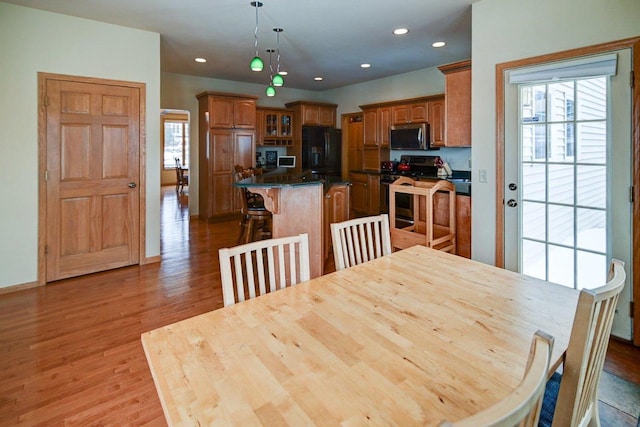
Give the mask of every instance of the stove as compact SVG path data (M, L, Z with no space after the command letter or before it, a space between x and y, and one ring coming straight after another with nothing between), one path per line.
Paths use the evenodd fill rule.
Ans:
M438 167L436 165L436 160L439 156L423 156L401 155L400 164L405 163L409 165L410 170L406 171L400 171L397 167L393 170L383 169L381 172L381 182L386 183L390 183L403 176L414 178L437 178Z

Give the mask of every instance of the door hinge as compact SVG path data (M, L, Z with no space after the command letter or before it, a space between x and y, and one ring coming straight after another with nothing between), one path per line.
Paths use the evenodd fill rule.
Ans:
M633 88L634 86L635 75L634 74L634 70L631 70L630 73L630 87Z
M45 170L44 173L44 181L47 182L48 180L48 170Z
M634 186L630 186L629 191L629 199L631 203L634 203Z
M635 306L633 301L630 301L630 317L633 318L634 318L634 310Z
M48 245L45 245L44 250L44 254L47 255L48 253Z
M44 99L44 106L47 107L48 105L48 96L45 96Z

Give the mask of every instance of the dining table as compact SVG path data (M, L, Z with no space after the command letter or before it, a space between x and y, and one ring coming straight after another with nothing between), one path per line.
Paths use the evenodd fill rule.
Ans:
M509 395L523 378L533 335L539 329L554 337L549 376L561 365L568 344L579 291L423 246L413 246L362 264L143 333L142 343L168 425L180 426L243 425L270 426L355 425L436 426L443 420L455 422L492 405Z

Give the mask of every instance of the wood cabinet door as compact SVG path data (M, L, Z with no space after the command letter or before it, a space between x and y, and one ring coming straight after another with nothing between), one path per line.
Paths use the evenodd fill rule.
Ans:
M377 109L378 130L378 136L377 140L380 147L389 147L389 135L391 123L391 107L382 107Z
M409 105L396 105L391 108L391 112L392 120L393 124L404 124L409 123L410 117Z
M229 98L219 98L209 96L209 126L212 128L232 128L234 121L234 107L233 99Z
M342 222L348 220L350 215L349 202L349 186L345 185L332 185L325 195L324 204L324 229L323 236L324 246L323 244L324 261L326 262L332 247L330 224Z
M456 195L456 241L457 255L459 255L467 258L471 258L471 196Z
M319 113L318 122L321 126L326 126L335 127L335 109L328 107L319 107L318 115Z
M411 123L428 122L428 108L427 103L417 103L415 104L410 104L409 109L409 119Z
M319 107L315 106L303 105L302 108L302 125L318 125L320 118L319 111Z
M445 146L445 142L444 138L445 134L445 115L444 106L445 102L443 98L442 100L429 101L428 106L429 114L429 118L431 145L440 147Z
M367 176L364 174L350 174L350 180L352 185L351 190L351 208L354 217L367 215L368 207L368 189Z
M380 208L379 204L380 194L380 178L378 175L370 174L367 177L368 192L367 199L367 215L375 215L379 214Z
M376 110L368 110L363 113L364 120L363 130L364 138L364 147L373 147L377 146L378 142L378 133L377 120L378 116Z
M445 145L449 147L456 147L471 146L471 69L450 73L445 76L446 82L445 86L446 96L445 102L446 108L446 134Z
M209 217L232 213L235 207L235 199L233 191L232 193L234 150L234 130L210 130L210 136L209 140L211 157L209 159L209 194L207 199L208 207L207 212Z
M256 109L256 145L261 146L263 145L264 137L266 133L265 120L266 122L265 116L266 112L260 109Z
M256 126L256 104L255 100L247 99L235 99L233 102L233 128L243 128L254 129Z

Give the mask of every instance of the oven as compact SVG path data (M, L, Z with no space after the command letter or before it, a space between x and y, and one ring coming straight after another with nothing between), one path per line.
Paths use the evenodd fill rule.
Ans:
M413 224L413 196L405 193L396 193L396 223L402 225L406 224L406 226ZM389 213L389 185L401 176L400 175L382 174L380 182L380 213Z

